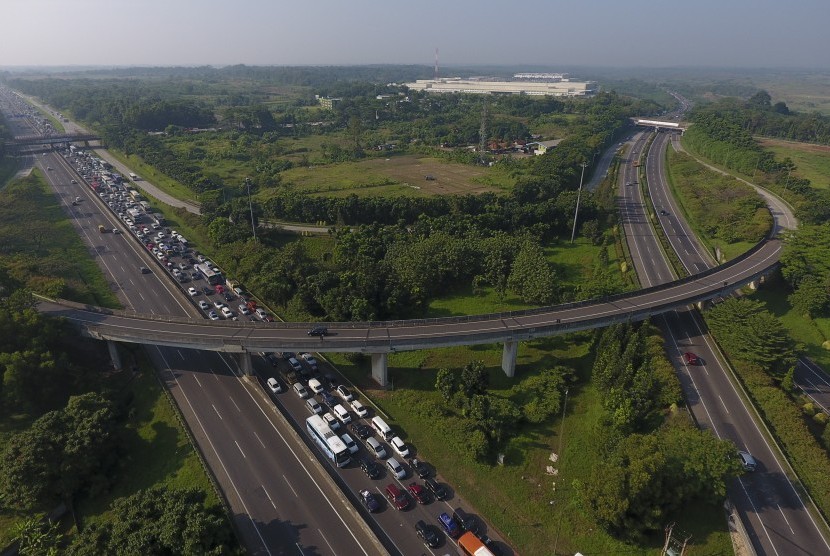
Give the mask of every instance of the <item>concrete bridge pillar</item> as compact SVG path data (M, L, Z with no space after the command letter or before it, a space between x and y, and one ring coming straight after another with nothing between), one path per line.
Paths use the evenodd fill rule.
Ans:
M107 344L112 363L115 370L122 370L122 366L121 361L116 342L111 340L107 340Z
M758 281L756 280L754 280L748 283L749 288L754 291L757 290L758 286Z
M708 301L703 300L701 301L700 301L695 304L698 310L702 311L705 309L706 309Z
M381 387L386 387L388 384L388 353L371 353L372 377Z
M240 360L240 367L244 376L253 376L253 366L251 354L248 352L243 352L239 354Z
M502 368L506 375L511 378L515 376L515 371L518 345L518 341L508 341L504 343L502 362Z

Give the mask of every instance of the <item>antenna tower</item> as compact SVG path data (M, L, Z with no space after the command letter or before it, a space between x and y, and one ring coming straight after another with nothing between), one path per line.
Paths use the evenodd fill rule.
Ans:
M435 55L434 76L434 80L437 80L439 75L439 51L437 47L435 50Z
M479 157L482 164L486 164L485 154L487 147L487 130L488 108L488 102L486 98L483 104L481 122L479 134L480 134Z

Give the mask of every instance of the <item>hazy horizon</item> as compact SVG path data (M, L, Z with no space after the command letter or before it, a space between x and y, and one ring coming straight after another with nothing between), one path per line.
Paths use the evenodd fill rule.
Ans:
M432 65L438 47L441 67L502 66L754 69L758 68L827 69L830 35L825 29L830 17L830 1L802 0L788 6L769 0L720 2L701 0L689 6L649 0L578 2L551 1L523 6L511 6L486 0L442 2L427 0L411 5L381 5L363 0L348 2L325 0L305 4L251 0L233 5L215 0L73 0L4 0L0 11L0 67L13 68L53 67L224 66L237 64L271 66Z

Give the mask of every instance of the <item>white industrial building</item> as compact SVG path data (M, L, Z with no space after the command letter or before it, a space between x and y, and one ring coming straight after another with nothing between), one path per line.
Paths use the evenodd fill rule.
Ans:
M466 78L450 77L434 79L423 79L405 85L412 90L440 93L506 94L520 94L544 96L591 96L597 92L597 83L592 81L572 81L563 77L559 74L557 79L541 79L537 77L532 80L521 79L509 80L498 80L491 78Z

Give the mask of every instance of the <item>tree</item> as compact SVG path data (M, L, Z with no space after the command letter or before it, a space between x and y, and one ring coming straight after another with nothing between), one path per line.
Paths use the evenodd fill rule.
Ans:
M446 402L450 401L458 388L456 374L448 368L442 368L437 371L435 387L439 391Z
M809 317L814 317L824 313L826 310L830 301L830 296L828 296L828 283L815 280L809 280L801 283L788 298L790 303L799 314Z
M526 241L515 258L508 282L508 286L527 303L545 305L553 303L557 297L556 274L552 265L547 260L541 247L536 242Z
M228 554L232 541L232 536L228 524L218 506L204 507L204 494L194 489L172 490L161 487L155 487L140 491L129 497L116 499L110 508L111 520L95 522L84 529L69 548L69 554L81 556L118 553L137 554Z
M21 556L57 556L60 552L59 550L64 537L60 532L58 523L43 520L36 516L25 519L15 525L13 532L13 538L19 542L18 551Z
M463 367L461 371L459 389L466 399L471 399L476 394L482 394L486 393L489 382L489 375L482 361L479 360L470 362Z

